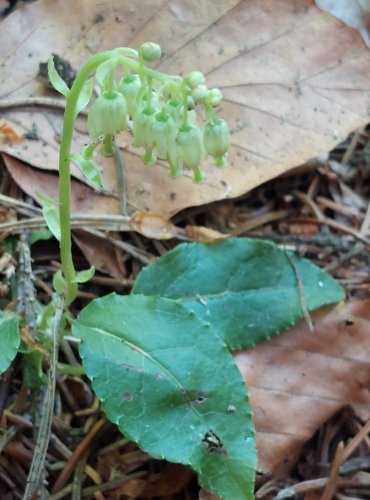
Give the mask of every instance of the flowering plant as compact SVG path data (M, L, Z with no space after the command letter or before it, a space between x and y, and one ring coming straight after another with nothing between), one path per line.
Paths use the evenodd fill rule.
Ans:
M205 175L199 167L208 154L214 158L216 167L225 167L230 138L229 128L224 120L217 117L216 110L222 99L222 92L216 88L208 89L204 75L198 71L193 71L184 77L172 76L151 69L146 64L158 60L162 54L160 46L151 42L145 42L138 51L128 48L118 48L92 56L81 69L70 89L55 70L52 56L48 62L49 78L54 87L67 98L59 161L59 203L44 197L43 213L49 227L60 243L63 272L56 273L54 287L66 296L67 304L73 301L77 292L77 284L90 278L95 270L75 272L71 251L70 206L70 161L74 162L93 186L102 188L102 174L95 161L98 151L104 155L112 155L114 136L124 130L134 135L133 146L144 148L143 161L148 164L155 163L157 159L168 162L172 178L180 177L185 169L192 169L195 183L203 182ZM100 93L88 110L88 130L90 141L77 155L70 152L75 118L92 100L94 80ZM199 104L204 108L204 127L200 126L196 111Z
M78 284L90 280L95 269L76 272L72 260L70 214L70 161L77 165L92 185L102 187L102 174L96 163L97 154L109 155L113 154L114 136L122 131L133 134L133 146L143 148L144 163L153 163L158 159L168 163L171 177L177 177L186 169L193 170L195 183L205 179L199 165L208 153L213 157L217 167L225 167L230 135L226 122L215 114L222 97L220 89L208 89L203 74L195 71L182 78L166 75L147 67L147 63L158 60L161 48L153 43L144 43L138 52L125 47L92 56L82 68L70 90L55 70L52 58L48 64L51 83L67 98L60 152L58 202L43 195L43 212L49 228L60 242L62 270L56 273L53 282L56 291L50 304L41 310L37 340L50 350L48 374L37 440L24 496L25 500L44 495L42 480L50 433L54 403L57 366L88 377L106 415L125 435L153 457L187 465L197 472L199 484L225 500L253 500L257 459L251 406L248 397L248 390L230 351L251 346L283 330L318 306L344 299L343 290L320 269L262 240L235 238L209 244L181 244L141 271L129 296L112 294L92 300L74 320L64 310L76 297ZM15 355L20 339L17 317L0 317L0 322L8 340L4 356L0 358L0 374ZM59 342L70 327L73 337L78 341L82 366L58 366ZM78 154L70 152L75 118L91 101L87 122L90 139ZM37 383L45 384L41 367L37 365ZM199 106L204 108L203 120L197 118ZM98 89L96 98L92 99L93 87ZM53 489L62 488L58 479ZM33 353L21 348L25 356Z

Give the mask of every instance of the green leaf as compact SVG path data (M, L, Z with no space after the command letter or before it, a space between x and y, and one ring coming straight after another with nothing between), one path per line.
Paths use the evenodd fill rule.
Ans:
M93 88L93 81L94 80L90 79L86 81L85 82L79 96L78 101L76 106L75 117L87 106L92 96Z
M99 66L96 71L95 76L97 82L102 89L104 89L106 82L108 77L114 73L117 63L117 59L118 58L114 57L112 58L107 60L101 64Z
M153 456L188 465L198 472L200 485L219 495L225 500L252 500L256 454L253 436L253 424L245 385L232 357L221 340L213 332L213 328L179 303L165 298L134 295L124 297L112 294L107 297L96 299L83 310L79 318L72 326L72 333L81 338L80 351L84 367L109 419L117 424L122 432Z
M95 272L95 268L96 267L92 266L90 268L86 270L80 271L76 273L76 277L71 281L74 283L85 283L87 282L94 276Z
M152 264L143 269L137 278L133 292L148 295L160 295L179 300L185 305L211 324L218 335L225 341L229 348L236 349L248 347L287 329L304 316L302 304L302 300L310 311L327 304L336 303L345 298L345 293L330 275L308 261L286 253L274 244L266 241L246 238L233 238L209 244L193 243L179 245ZM303 289L301 294L297 273Z
M42 200L42 212L46 223L48 228L56 239L60 242L61 235L59 215L58 205L57 201L41 193L37 193L37 197Z
M37 349L27 349L24 353L22 361L23 377L23 381L26 386L32 388L38 388L47 383L47 375L43 371L42 367L43 361L43 357L41 351Z
M98 189L102 189L103 185L103 179L101 171L97 165L95 164L93 160L84 157L81 155L71 154L71 160L76 164L83 174L87 179L94 187Z
M0 353L0 374L4 372L10 365L17 353L17 350L20 344L19 319L16 315L11 314L7 314L1 311L0 312L0 346L1 344Z
M65 82L60 76L57 71L54 64L54 57L50 56L48 60L48 76L51 83L56 90L67 98L70 91L70 90Z
M53 236L50 230L48 229L45 229L41 230L36 230L31 232L30 235L30 244L32 245L39 241L48 240L52 238Z
M67 284L65 279L61 270L59 270L54 274L53 279L53 287L57 292L62 294L66 292L67 288Z

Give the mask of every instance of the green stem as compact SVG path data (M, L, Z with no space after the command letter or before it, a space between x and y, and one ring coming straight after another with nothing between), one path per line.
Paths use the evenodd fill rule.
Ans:
M71 226L70 218L71 214L70 202L71 194L70 161L72 141L77 102L84 84L89 77L92 71L111 57L111 52L104 52L90 58L85 64L77 76L69 93L67 99L64 117L62 140L61 140L59 160L59 211L61 234L60 245L61 259L63 271L67 286L66 295L66 304L69 305L75 298L77 294L77 283L73 283L76 273L73 262L72 253Z
M114 153L113 140L113 136L110 134L106 134L104 140L103 145L101 149L101 154L105 156L112 156Z

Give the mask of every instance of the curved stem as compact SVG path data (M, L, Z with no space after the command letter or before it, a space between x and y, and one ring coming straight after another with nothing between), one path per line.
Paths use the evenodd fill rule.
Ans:
M72 254L71 225L70 219L71 213L70 203L71 191L70 164L71 148L76 112L76 108L79 96L85 82L89 77L92 71L105 61L111 57L111 52L104 52L90 58L85 64L77 76L69 93L67 99L64 117L62 138L60 147L59 164L59 211L61 234L60 245L61 259L63 271L67 286L66 295L66 304L69 305L75 298L77 294L77 284L73 283L76 273L73 262Z

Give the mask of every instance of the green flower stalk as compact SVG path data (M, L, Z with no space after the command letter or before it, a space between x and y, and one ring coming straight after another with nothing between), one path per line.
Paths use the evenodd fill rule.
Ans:
M137 99L139 92L141 88L141 84L139 75L135 74L131 74L121 79L118 85L117 90L123 94L126 100L127 106L128 115L133 119L135 117L137 108Z

